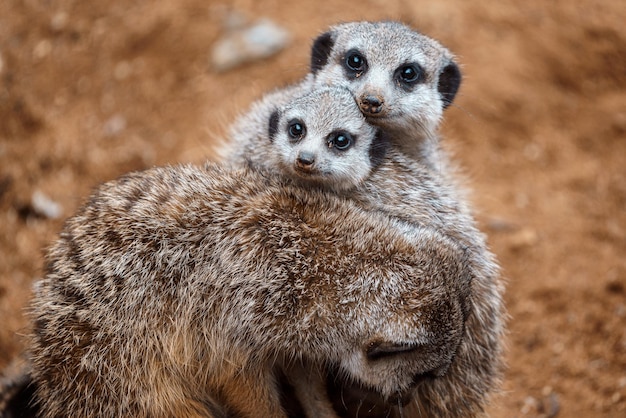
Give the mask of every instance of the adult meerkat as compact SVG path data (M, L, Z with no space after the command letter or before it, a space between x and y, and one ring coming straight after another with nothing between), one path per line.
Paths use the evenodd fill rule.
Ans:
M419 416L423 413L434 416L462 416L480 414L489 395L498 385L501 368L501 341L504 325L504 313L498 266L488 249L483 235L478 231L470 209L453 179L451 167L436 140L436 129L444 108L452 102L460 82L460 74L449 53L435 41L414 32L403 25L391 22L377 23L359 22L334 27L315 41L312 56L312 73L300 83L271 93L253 104L231 127L231 142L222 149L224 160L232 164L251 165L271 170L283 170L293 163L293 158L285 158L286 143L272 140L272 116L299 101L298 96L317 97L315 89L336 77L337 84L350 90L356 97L357 104L325 99L317 101L317 108L309 99L309 107L300 109L309 116L309 122L323 119L329 114L350 118L356 105L371 122L371 111L364 110L361 89L367 90L373 82L388 83L387 89L401 89L387 94L384 98L386 116L372 116L383 133L378 136L390 141L384 157L371 167L370 175L350 189L342 189L340 193L370 212L379 212L403 221L407 225L430 225L465 246L470 254L469 263L476 276L473 286L474 300L466 329L466 337L460 347L464 359L454 363L449 374L464 375L465 380L439 380L420 387L424 392L416 397L416 401L404 409L405 416ZM370 58L368 69L353 77L346 76L346 59L356 49L351 42L360 43L360 52ZM401 86L396 76L407 65L412 68L418 63L423 78L411 89ZM342 401L335 404L340 413L354 414L362 399L359 392L351 393L342 392ZM416 114L408 115L398 110L399 104L408 101ZM394 60L378 60L373 52L395 56ZM316 141L320 150L324 147L324 141ZM385 411L373 408L382 417ZM354 34L368 33L362 38ZM332 185L332 177L327 177L328 183Z
M474 272L464 245L427 226L409 227L382 214L364 211L353 202L316 188L308 190L270 172L250 170L231 171L209 164L203 168L188 166L158 168L128 175L100 187L69 221L47 255L45 277L36 287L32 308L33 334L30 350L36 401L43 417L141 416L150 417L252 417L345 416L334 406L345 392L348 401L358 392L363 402L379 407L400 411L414 392L436 396L455 396L436 392L448 386L460 387L475 376L448 372L455 364L475 361L463 348L467 343L466 322L477 297L473 288ZM463 409L456 406L447 411L448 417ZM432 379L446 383L425 384Z

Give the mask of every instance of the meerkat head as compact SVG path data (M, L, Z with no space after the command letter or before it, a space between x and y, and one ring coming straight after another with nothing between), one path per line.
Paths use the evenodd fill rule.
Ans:
M270 164L278 167L291 177L307 183L335 190L347 190L360 184L381 160L386 148L386 141L379 129L369 125L359 109L351 93L346 89L334 87L326 87L309 93L272 112L268 122L268 136L273 148L267 157Z
M302 310L291 311L297 318L298 326L288 327L292 332L286 339L293 348L286 350L297 357L327 366L327 393L339 416L397 416L389 413L390 407L397 406L401 408L411 402L421 386L437 385L447 380L446 376L456 360L459 348L465 338L465 324L470 314L473 273L467 266L467 250L433 229L419 228L407 234L408 240L389 241L378 232L373 242L358 236L345 248L340 245L329 246L328 250L355 256L346 265L352 271L361 273L355 277L340 268L338 260L331 261L333 279L329 281L316 279L314 286L320 285L323 290L319 297L314 297L315 303L300 304ZM300 331L314 326L316 331L314 336ZM347 226L350 221L345 215L342 222ZM312 298L313 285L307 293ZM316 255L321 256L323 250L318 249ZM358 414L359 409L370 412ZM307 276L298 272L299 277Z
M334 85L347 87L354 94L360 109L370 122L391 131L410 132L413 138L416 133L428 138L437 128L443 110L453 102L461 81L461 73L451 53L436 41L398 22L353 22L333 26L313 42L310 69L316 85Z

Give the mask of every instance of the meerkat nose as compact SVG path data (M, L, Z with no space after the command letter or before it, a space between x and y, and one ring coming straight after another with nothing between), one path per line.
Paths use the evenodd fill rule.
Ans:
M364 113L375 115L373 114L380 114L383 110L384 100L381 96L373 95L365 95L360 98L358 105Z
M298 168L305 169L310 169L313 165L315 161L315 156L313 153L304 151L298 154L296 161L296 165Z

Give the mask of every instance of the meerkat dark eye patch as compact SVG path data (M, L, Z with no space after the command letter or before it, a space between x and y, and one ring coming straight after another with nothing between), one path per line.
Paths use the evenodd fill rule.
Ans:
M457 93L461 83L462 77L460 70L456 63L450 61L441 71L439 75L438 90L441 96L443 103L443 109L447 108L453 101Z
M314 74L316 73L327 64L329 56L334 46L335 41L333 38L333 32L327 32L317 37L312 46L310 68L311 72Z
M341 131L337 131L330 134L328 138L328 144L329 148L334 148L340 151L344 151L350 148L353 144L354 140L351 134L347 132Z
M270 142L274 142L273 141L278 130L279 117L280 115L278 110L274 110L271 115L269 121L268 130L268 134Z
M344 57L344 67L347 73L350 77L355 78L360 76L367 71L368 67L367 61L364 55L360 51L353 49L347 52Z
M397 68L394 74L394 79L402 85L411 87L413 85L424 81L426 77L423 68L419 64L413 63L409 63L401 66Z
M298 119L293 119L288 122L288 126L287 130L290 137L294 140L300 140L306 136L306 128L305 123Z

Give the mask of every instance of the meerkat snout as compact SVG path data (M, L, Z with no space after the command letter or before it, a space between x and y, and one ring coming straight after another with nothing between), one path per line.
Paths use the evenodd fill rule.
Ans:
M296 169L304 171L309 171L314 168L315 162L315 154L311 152L305 151L300 151L296 158L295 165Z
M409 354L416 351L419 347L419 344L411 343L399 343L383 341L384 342L377 341L369 344L366 348L366 353L368 360L375 361L383 358L387 358L395 356L401 356Z
M442 356L440 351L436 356L432 356L432 350L441 351L440 345L414 342L406 342L384 341L376 340L367 344L364 349L366 357L368 362L395 361L403 361L407 362L413 359L420 359L429 366L420 366L419 370L415 370L415 379L427 378L435 378L445 375L451 364L454 357L454 353L449 353ZM453 348L456 349L456 344L452 344Z
M379 94L364 93L357 101L357 103L362 112L367 116L377 117L378 116L384 116L387 109L385 105L385 100L383 96Z

